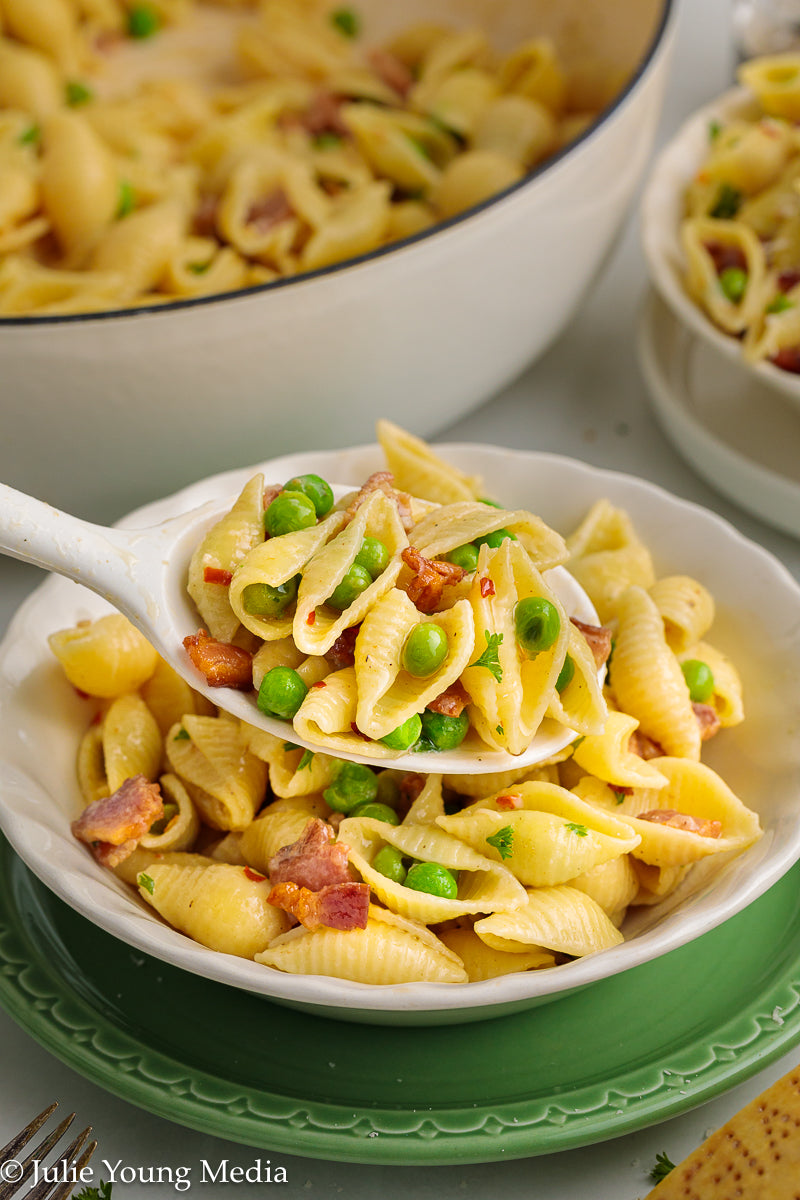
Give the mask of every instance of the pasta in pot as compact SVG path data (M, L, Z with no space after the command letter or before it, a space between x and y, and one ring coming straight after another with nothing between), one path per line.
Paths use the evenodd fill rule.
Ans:
M95 0L5 0L0 35L0 316L75 313L156 304L241 289L336 264L425 230L510 186L580 133L594 117L549 39L534 37L505 56L493 50L483 31L426 24L402 30L387 45L372 45L362 38L358 11L324 0Z
M450 545L441 513L450 509L459 531L481 529L473 511L482 486L438 459L430 447L384 420L378 432L395 476L325 512L328 496L319 476L297 476L286 489L266 488L259 474L197 550L190 574L194 599L230 636L252 672L288 671L326 685L308 688L299 735L316 730L319 752L296 745L288 719L286 740L215 711L165 665L120 615L50 635L53 653L96 710L77 751L77 771L85 808L72 825L75 835L168 923L211 950L242 956L273 970L330 975L373 985L476 982L519 971L552 970L572 958L604 951L622 943L626 913L691 891L693 872L703 860L740 853L762 836L758 817L701 758L707 739L744 718L741 684L734 664L714 647L714 599L700 581L684 575L655 576L652 561L627 514L600 500L566 542L522 512L486 507L500 544L474 550L474 576L496 555L495 592L512 595L499 605L504 634L514 635L513 613L526 599L545 600L545 575L534 562L567 545L608 625L603 628L566 621L562 610L537 683L550 710L562 695L561 720L584 713L587 727L547 763L483 776L426 774L392 769L393 747L380 743L386 766L351 763L338 756L365 745L357 721L380 733L391 702L404 723L421 708L431 745L455 719L462 734L473 718L472 678L460 669L476 652L471 588L425 612L425 590L413 600L415 575L393 570L355 626L321 655L308 655L293 642L289 618L254 656L255 636L240 619L250 607L295 606L309 562L355 527L363 556L368 529L398 536L390 556L371 545L365 557L377 579L423 527L434 545ZM456 666L417 682L395 660L409 630L441 622L458 644ZM309 524L259 541L263 494L270 504L287 493ZM227 592L240 571L256 593L240 588L234 606L218 603L212 588ZM355 559L348 541L334 553L329 587ZM271 585L247 565L270 546ZM411 482L431 500L407 505L396 490ZM613 635L613 652L604 684L595 670ZM291 573L277 570L281 538L288 539ZM456 719L436 704L441 694L464 705ZM557 686L569 656L576 660L569 682ZM377 508L384 514L377 527L363 516ZM498 513L521 533L495 526ZM582 700L566 700L572 685Z

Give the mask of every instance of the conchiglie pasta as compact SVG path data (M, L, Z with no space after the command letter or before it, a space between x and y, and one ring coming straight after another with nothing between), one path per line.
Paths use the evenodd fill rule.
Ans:
M563 885L557 887L537 888L528 890L528 903L514 912L493 914L477 921L474 926L476 934L494 949L511 952L537 946L573 956L580 957L614 947L625 939L596 901L578 889Z
M439 934L441 941L462 960L470 982L477 982L521 971L536 970L556 965L552 952L536 947L524 948L512 953L491 947L468 926L457 926L444 928Z
M427 443L385 419L377 421L376 432L389 469L392 473L397 487L413 496L418 497L444 505L464 500L469 501L478 497L481 491L481 480L468 475L439 457Z
M104 698L112 698L137 689L149 679L156 667L158 655L139 631L121 614L112 613L90 622L79 623L76 627L52 634L47 641L70 682L82 692Z
M186 715L180 725L172 728L166 738L166 755L172 771L186 786L204 821L213 828L224 830L241 830L248 826L263 801L267 782L268 770L265 763L247 750L245 737L238 723L226 717Z
M139 694L128 694L116 698L109 707L103 719L101 729L104 762L109 791L114 792L129 778L142 774L152 781L157 778L161 762L163 742L157 723Z

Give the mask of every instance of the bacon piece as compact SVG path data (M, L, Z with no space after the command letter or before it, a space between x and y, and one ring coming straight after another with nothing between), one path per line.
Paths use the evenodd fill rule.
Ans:
M428 613L435 611L441 601L444 587L458 583L465 575L464 569L458 565L440 560L429 560L414 547L410 545L401 552L402 560L414 573L406 589L408 596L421 612Z
M481 598L487 598L496 594L496 590L494 582L488 577L481 577L479 585Z
M607 661L610 654L612 637L610 628L603 626L597 626L585 623L571 616L570 621L584 637L593 655L595 664L598 669Z
M72 834L79 840L91 845L97 859L104 865L113 866L124 860L136 848L139 840L165 812L160 787L141 774L129 778L111 795L91 803L71 825Z
M795 268L784 268L779 271L776 280L779 290L784 293L788 292L800 282L800 271Z
M407 773L400 781L399 786L400 798L403 803L412 804L422 791L425 785L425 778L422 774L414 773Z
M280 883L273 887L268 898L268 902L293 916L307 929L314 930L323 926L340 930L366 929L369 910L369 886L365 883L351 881L325 886L316 892L291 882Z
M326 886L352 881L348 858L348 847L343 843L335 842L333 832L328 824L319 818L312 818L297 841L282 848L269 860L268 873L272 884L292 883L315 892Z
M369 51L367 58L371 66L381 80L404 99L414 83L414 76L406 64L397 56L384 48L376 47Z
M374 491L380 490L391 500L395 502L403 528L407 533L413 528L414 522L409 495L403 492L399 492L393 487L394 477L391 472L379 471L369 476L346 511L348 521L352 519L359 508Z
M719 731L721 724L719 717L716 711L712 706L701 703L693 702L692 707L700 728L701 741L705 741L711 738Z
M285 192L279 188L272 192L260 198L252 204L247 214L246 223L252 226L260 233L266 233L275 226L288 219L294 215L294 211Z
M316 92L304 114L300 118L300 122L305 129L315 137L325 133L332 133L342 137L349 137L349 130L341 115L341 108L345 99L321 88Z
M769 359L777 367L791 373L800 374L800 346L784 346Z
M206 583L211 583L229 586L233 577L231 572L223 568L209 566L205 566L203 572L203 581Z
M746 271L747 265L746 258L741 248L737 246L712 241L703 244L705 249L711 258L718 275L728 268L735 267Z
M262 500L264 511L268 508L276 497L284 491L284 487L281 485L272 485L265 487Z
M656 809L639 815L639 819L662 824L674 828L695 833L703 837L716 838L720 836L722 827L720 821L700 817L670 809Z
M643 733L639 729L635 729L631 734L628 743L628 750L632 753L646 760L664 756L664 751L661 745Z
M346 629L335 641L331 647L324 655L325 659L335 671L354 665L355 657L354 653L356 640L361 626L359 624Z
M201 196L195 209L192 221L192 232L198 237L214 237L216 233L216 220L220 201L218 195L206 194Z
M471 703L471 698L459 680L436 697L426 706L428 710L448 716L456 717L460 716L466 706Z
M205 629L200 629L196 635L189 635L183 639L183 644L194 666L204 675L209 686L214 687L231 687L246 690L253 687L252 670L252 654L247 650L218 640L210 636Z
M496 798L497 808L503 811L509 811L521 809L523 806L523 800L521 796L517 794L505 794Z

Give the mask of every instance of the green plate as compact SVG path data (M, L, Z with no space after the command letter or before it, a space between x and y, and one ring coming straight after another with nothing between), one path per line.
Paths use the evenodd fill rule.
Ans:
M466 1164L555 1152L620 1135L692 1108L761 1069L800 1041L800 865L731 921L671 954L552 1003L494 1021L445 1027L395 1029L316 1018L149 959L89 923L50 893L0 840L0 1003L17 1022L51 1052L92 1081L155 1114L192 1128L265 1149L325 1159L384 1164Z

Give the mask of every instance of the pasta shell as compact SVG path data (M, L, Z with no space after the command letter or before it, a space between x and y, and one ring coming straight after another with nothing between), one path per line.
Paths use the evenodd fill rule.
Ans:
M587 894L569 886L530 889L527 904L512 912L495 913L474 923L475 932L493 948L512 952L535 945L580 958L620 944L624 939L600 906Z
M266 788L268 771L266 764L247 750L246 741L237 723L225 717L186 715L180 727L173 727L166 739L167 757L172 770L185 784L205 823L222 830L243 830L250 823L263 800Z

